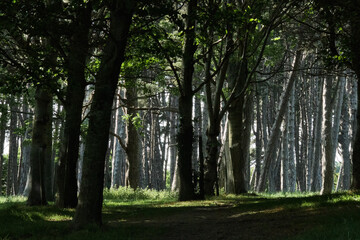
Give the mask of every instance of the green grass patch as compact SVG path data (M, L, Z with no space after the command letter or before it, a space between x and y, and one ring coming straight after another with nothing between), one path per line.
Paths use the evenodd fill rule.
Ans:
M200 201L194 201L176 202L177 195L167 191L156 191L145 189L132 190L124 188L116 190L104 190L103 218L104 226L100 228L92 226L76 232L70 230L69 226L75 212L75 209L60 209L52 203L43 207L30 207L26 205L26 199L22 197L0 197L0 240L19 239L147 239L160 239L178 226L192 228L191 221L195 222L205 234L212 229L209 223L212 218L224 228L233 225L240 226L247 231L252 231L260 236L271 236L274 226L279 233L278 239L360 239L360 195L355 193L339 193L323 196L316 194L285 193L277 194L266 194L222 195L217 197L213 197ZM230 237L234 230L229 230ZM222 220L226 223L221 225Z

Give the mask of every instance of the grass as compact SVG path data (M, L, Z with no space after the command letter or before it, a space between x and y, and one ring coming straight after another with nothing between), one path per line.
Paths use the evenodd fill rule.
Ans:
M234 239L247 239L251 236L257 236L261 239L360 239L360 195L356 193L340 193L324 196L316 194L274 194L223 195L199 201L176 202L176 194L165 191L139 190L132 190L121 188L117 190L105 190L104 195L103 220L105 224L102 228L91 226L86 229L74 232L68 228L75 211L71 209L59 209L52 203L44 207L30 207L26 205L24 197L0 197L0 240L25 239L165 239L171 231L177 231L181 234L192 230L195 226L190 224L194 222L200 229L198 234L212 234L213 228L211 224L216 223L219 231L224 230L226 238L236 233L236 226L242 227L240 237ZM182 239L174 232L175 239ZM230 227L235 225L235 230ZM278 232L274 233L274 227Z

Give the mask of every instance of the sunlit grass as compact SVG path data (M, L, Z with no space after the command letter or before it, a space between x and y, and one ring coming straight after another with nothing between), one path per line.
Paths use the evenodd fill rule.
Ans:
M38 207L30 207L26 205L26 197L0 197L0 239L59 239L115 239L121 235L125 239L141 238L143 236L160 236L166 229L154 226L132 226L131 222L155 222L164 217L169 217L179 213L192 215L192 211L203 209L207 211L229 209L228 219L248 218L254 216L258 218L263 216L290 213L300 211L304 214L318 212L322 212L323 216L307 231L299 235L297 239L354 239L359 233L360 218L358 209L360 209L360 197L358 193L345 192L322 196L317 193L293 193L259 194L250 193L241 195L227 194L223 193L219 196L210 197L204 200L178 202L176 193L165 191L157 191L146 189L140 189L134 190L126 188L104 190L103 218L106 228L91 228L75 232L69 231L69 224L75 213L75 209L60 209L50 202L48 206ZM345 235L350 238L338 237ZM323 238L320 236L328 236ZM336 238L331 236L339 236Z

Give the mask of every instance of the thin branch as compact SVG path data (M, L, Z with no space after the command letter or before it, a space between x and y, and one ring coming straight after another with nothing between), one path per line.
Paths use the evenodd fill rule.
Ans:
M109 134L115 137L116 137L119 142L119 143L126 153L128 153L128 149L126 145L123 141L121 137L117 134L113 132L109 132Z

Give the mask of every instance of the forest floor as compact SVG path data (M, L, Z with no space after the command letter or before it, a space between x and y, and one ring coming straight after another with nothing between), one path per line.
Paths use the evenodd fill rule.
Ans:
M360 198L351 200L343 195L331 195L327 196L266 198L255 196L246 196L221 199L217 199L190 204L185 202L183 207L179 203L161 204L161 211L168 214L148 214L153 211L159 211L156 207L139 213L123 222L123 225L135 230L134 235L135 239L177 239L181 240L206 239L360 239ZM143 234L136 230L141 229L158 229L150 235L146 230ZM117 223L109 220L109 225L116 227Z
M226 195L202 201L177 202L172 199L140 200L105 199L103 215L104 224L102 228L91 227L77 232L70 231L68 227L75 210L59 209L51 204L45 207L27 207L23 200L12 202L8 200L0 203L0 240L21 239L159 239L189 240L198 239L360 239L360 195L352 193L343 193L324 196L314 195L310 196L298 195L283 196L271 195L244 195L240 196Z

